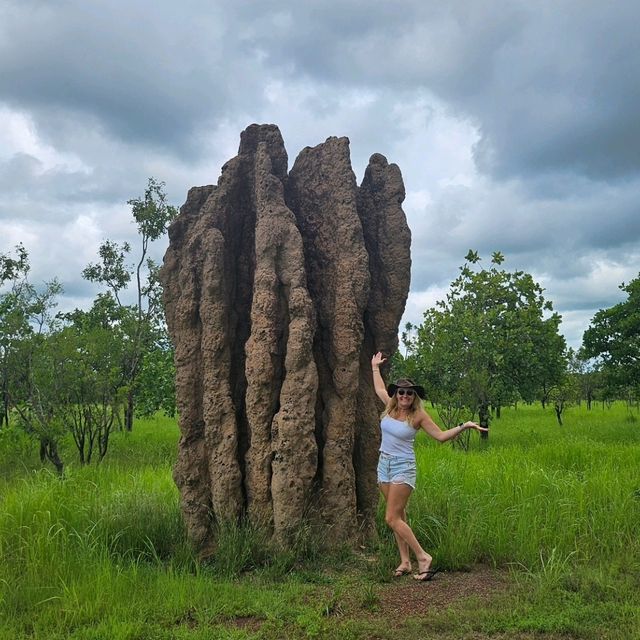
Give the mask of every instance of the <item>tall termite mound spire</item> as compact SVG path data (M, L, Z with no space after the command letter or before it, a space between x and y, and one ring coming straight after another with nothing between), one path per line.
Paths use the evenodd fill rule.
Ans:
M244 515L285 541L306 517L325 527L329 540L355 540L358 532L371 533L377 498L375 467L379 442L378 423L379 406L372 385L370 357L378 349L390 355L397 347L397 332L410 284L410 234L401 205L405 192L399 168L375 153L358 188L350 163L348 138L331 138L317 147L303 149L287 176L287 156L279 129L273 125L251 125L242 134L238 155L224 165L217 186L194 187L169 231L170 243L161 273L168 326L175 348L176 386L181 436L174 476L181 493L181 505L190 537L203 550L214 542L216 521L235 520Z

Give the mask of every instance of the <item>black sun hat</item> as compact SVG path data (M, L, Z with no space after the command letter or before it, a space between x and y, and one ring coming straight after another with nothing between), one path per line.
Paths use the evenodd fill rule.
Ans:
M391 398L399 388L408 389L413 389L421 399L425 399L425 392L424 387L415 384L409 379L398 379L395 383L389 384L387 388L387 392Z

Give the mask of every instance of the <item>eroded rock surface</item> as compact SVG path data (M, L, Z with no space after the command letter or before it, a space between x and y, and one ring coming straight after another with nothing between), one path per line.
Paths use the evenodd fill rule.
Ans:
M399 169L377 153L372 157L360 189L351 168L347 138L331 138L317 147L303 149L287 176L287 156L278 127L254 124L242 133L239 154L225 165L217 185L193 188L169 232L170 242L161 273L168 326L175 348L177 395L181 434L178 459L174 472L189 536L205 552L215 541L215 523L247 516L285 542L305 517L325 528L329 540L352 541L371 532L377 499L375 468L379 443L378 406L371 380L370 357L378 349L390 355L397 346L397 332L408 292L410 267L410 236L401 204L405 193Z

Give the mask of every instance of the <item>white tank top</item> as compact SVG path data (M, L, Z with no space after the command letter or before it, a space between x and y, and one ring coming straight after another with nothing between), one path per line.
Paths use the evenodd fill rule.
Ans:
M380 451L387 454L401 458L414 460L415 456L413 446L416 435L416 430L405 421L404 422L393 418L387 415L381 421L381 428L382 436L381 440Z

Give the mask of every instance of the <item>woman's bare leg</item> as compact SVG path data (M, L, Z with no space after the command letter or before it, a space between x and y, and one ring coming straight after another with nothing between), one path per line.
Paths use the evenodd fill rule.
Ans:
M400 564L395 571L396 573L407 572L411 572L411 562L409 552L409 547L405 540L394 531L394 535L399 552L400 558ZM387 503L390 483L379 483L380 489L384 497ZM406 523L406 511L403 509L401 517Z
M386 522L393 530L396 535L405 542L415 555L418 562L418 574L428 571L432 561L432 557L426 553L419 543L410 527L403 518L408 500L412 491L412 487L406 484L395 484L389 483L386 498L387 499L385 518Z

